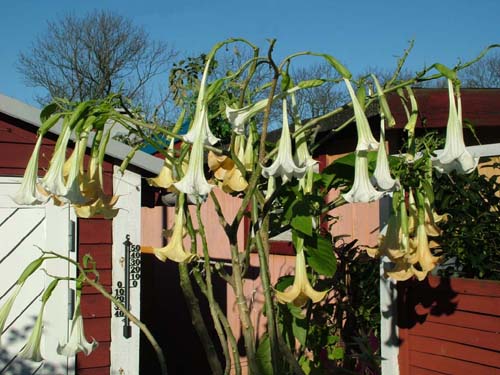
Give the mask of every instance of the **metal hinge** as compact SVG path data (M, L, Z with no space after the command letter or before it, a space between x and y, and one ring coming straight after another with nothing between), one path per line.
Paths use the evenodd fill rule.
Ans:
M73 320L74 316L75 298L75 290L71 288L69 289L68 298L68 318L69 320Z
M69 223L69 233L68 244L69 252L75 252L76 247L75 244L76 240L75 236L76 228L76 224L74 220L70 220Z

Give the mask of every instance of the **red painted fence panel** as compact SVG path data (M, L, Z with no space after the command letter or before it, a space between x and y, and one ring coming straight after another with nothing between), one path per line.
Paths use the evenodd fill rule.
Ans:
M500 374L500 282L465 279L443 279L431 276L423 282L409 281L398 284L398 322L400 343L399 352L400 375L429 374Z

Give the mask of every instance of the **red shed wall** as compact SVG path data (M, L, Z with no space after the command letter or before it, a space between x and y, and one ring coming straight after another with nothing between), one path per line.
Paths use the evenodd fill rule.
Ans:
M111 307L109 302L90 288L84 288L81 304L87 338L94 337L99 343L99 347L89 356L77 355L77 375L94 375L109 374L110 358L109 348L111 339L110 330ZM35 145L37 128L0 113L0 176L22 176ZM111 292L111 269L112 221L98 218L96 219L78 219L78 250L80 261L83 254L90 253L96 261L101 283ZM43 175L48 166L56 138L48 138L43 141L39 162L39 174ZM110 194L112 187L112 163L104 162L104 179L105 189Z
M399 352L400 375L429 374L452 374L456 375L487 374L500 374L500 282L468 279L442 279L431 276L423 282L410 282L398 283L398 321L400 342Z

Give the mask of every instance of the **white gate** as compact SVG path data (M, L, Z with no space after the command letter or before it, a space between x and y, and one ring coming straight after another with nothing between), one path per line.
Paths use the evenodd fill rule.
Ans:
M58 260L47 262L28 279L15 301L3 331L0 349L0 374L25 375L33 374L48 375L74 375L74 358L69 359L56 353L58 342L65 342L68 336L71 306L69 295L71 286L68 281L61 281L46 306L44 314L41 349L44 361L36 363L18 358L18 353L25 344L30 334L41 307L41 297L45 288L51 280L45 273L61 276L67 276L76 271L66 262ZM74 257L69 248L73 248L74 237L71 241L70 218L70 211L68 207L56 207L50 203L40 206L18 206L11 199L19 187L20 178L0 177L0 306L4 304L18 278L28 264L42 254L38 247L65 255Z

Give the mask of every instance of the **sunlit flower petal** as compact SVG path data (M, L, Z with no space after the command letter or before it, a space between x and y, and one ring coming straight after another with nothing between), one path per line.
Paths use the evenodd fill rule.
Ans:
M343 195L344 199L350 203L361 202L371 202L380 199L385 193L376 190L371 183L368 170L368 159L366 151L355 151L355 173L353 185L350 191L344 194Z
M409 279L414 276L414 269L412 265L404 260L404 258L400 258L393 263L388 265L388 268L384 270L384 276L392 279L398 281L404 281Z
M377 150L379 145L373 136L369 125L368 120L360 104L349 80L344 77L344 81L350 95L353 106L358 137L358 140L356 148L357 151Z
M22 180L20 188L13 199L17 204L24 205L30 205L39 204L47 201L48 197L41 194L37 187L38 163L39 154L43 138L39 136L35 145L34 149L27 166Z
M417 226L417 235L416 239L412 240L416 248L417 260L420 266L422 271L427 272L431 271L440 261L440 257L433 256L429 247L429 243L424 223Z
M248 121L254 116L258 113L266 108L269 99L266 98L245 107L238 109L234 109L226 105L226 115L232 127L233 132L237 134L245 134L245 126Z
M229 172L225 174L222 184L222 190L228 193L235 192L242 192L248 187L248 183L236 165L229 171Z
M463 130L462 119L461 100L458 92L456 104L453 86L453 82L448 79L449 104L450 102L449 114L446 133L446 138L444 150L438 157L433 160L434 167L441 173L448 173L452 171L463 174L471 173L477 166L479 158L472 156L466 148L463 138Z
M159 173L157 177L147 179L148 183L152 186L166 189L170 189L173 185L175 181L174 176L174 167L170 161L167 157L165 157L163 166ZM170 157L174 157L174 141L171 141L167 153Z
M306 171L306 166L298 166L294 161L292 153L292 146L289 128L287 108L286 100L283 100L283 125L281 135L278 146L278 151L277 156L273 163L268 167L263 167L262 171L262 175L267 178L270 176L281 177L284 183L290 180L294 177L298 178L302 178Z
M176 216L172 235L168 243L165 247L161 248L154 248L154 253L157 258L164 262L168 259L179 263L188 262L195 258L194 254L186 252L184 248L183 242L184 232L184 209L181 207L179 207Z
M219 140L211 131L209 126L208 113L208 109L206 105L202 105L201 108L196 110L195 117L188 133L183 136L183 139L187 142L194 144L198 136L202 135L203 139L203 143L207 143L212 145L218 142Z
M70 337L67 343L63 345L59 343L57 349L57 353L65 356L70 357L75 355L79 352L83 352L87 356L98 346L98 342L93 339L92 342L88 342L85 337L83 323L83 318L81 314L80 303L80 292L77 292L77 297L73 317L71 329Z

